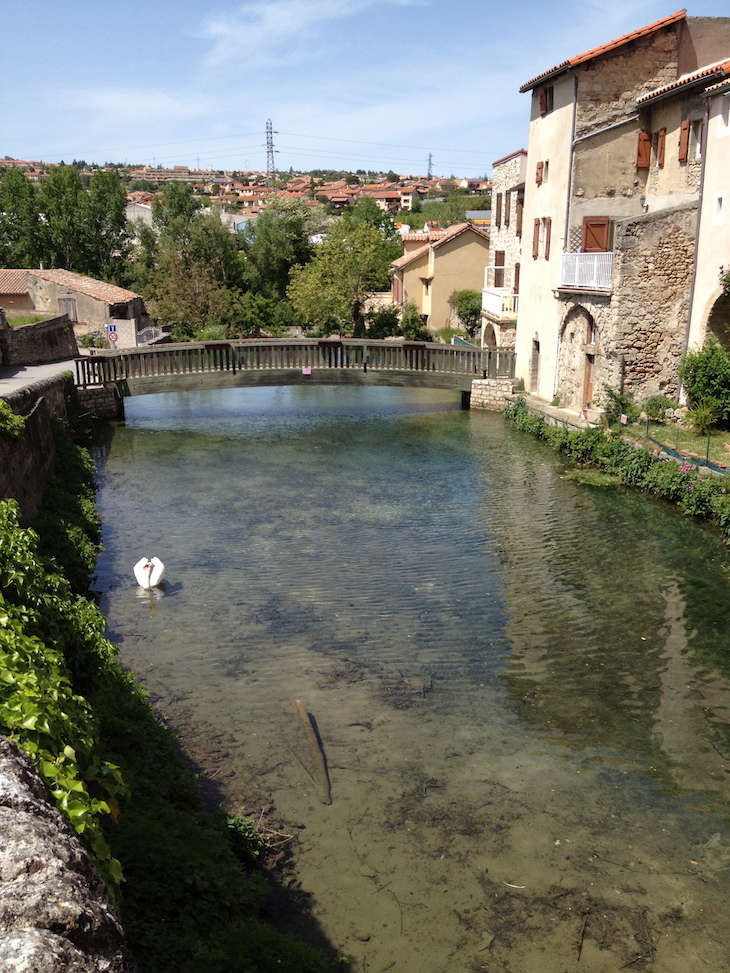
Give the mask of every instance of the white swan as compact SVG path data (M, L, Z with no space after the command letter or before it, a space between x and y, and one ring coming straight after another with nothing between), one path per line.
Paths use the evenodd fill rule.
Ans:
M151 559L144 557L134 566L134 573L138 584L144 589L148 590L158 585L163 580L165 567L159 558L155 557Z

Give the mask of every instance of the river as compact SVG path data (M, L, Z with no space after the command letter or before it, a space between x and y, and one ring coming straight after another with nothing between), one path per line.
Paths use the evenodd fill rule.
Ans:
M730 618L730 554L716 533L646 496L570 469L564 460L493 413L460 411L458 397L441 390L291 387L144 396L126 400L127 420L96 447L105 546L95 581L113 638L226 805L261 821L295 856L301 919L291 927L312 940L329 942L360 973L463 973L483 970L531 972L730 969L727 918L730 907ZM131 568L140 557L157 555L167 564L166 591L156 598L136 588ZM331 805L295 706L297 698L311 717L326 758Z

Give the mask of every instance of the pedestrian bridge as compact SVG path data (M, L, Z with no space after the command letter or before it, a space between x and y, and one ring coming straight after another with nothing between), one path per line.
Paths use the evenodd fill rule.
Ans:
M475 378L514 378L514 352L510 350L400 341L369 341L365 339L240 339L231 341L199 342L160 345L116 352L103 351L76 360L76 383L80 388L115 386L122 397L163 392L217 388L287 385L384 385L440 388L468 392Z

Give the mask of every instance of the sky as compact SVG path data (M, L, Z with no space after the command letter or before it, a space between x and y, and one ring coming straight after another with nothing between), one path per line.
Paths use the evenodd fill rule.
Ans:
M518 93L520 85L562 61L675 12L680 6L647 0L311 0L0 0L3 43L0 64L0 156L47 162L82 160L98 164L180 165L218 170L267 170L266 123L271 119L277 171L320 169L393 171L406 175L426 175L430 161L434 176L490 176L493 161L526 146L530 95ZM729 0L700 0L687 16L730 16Z

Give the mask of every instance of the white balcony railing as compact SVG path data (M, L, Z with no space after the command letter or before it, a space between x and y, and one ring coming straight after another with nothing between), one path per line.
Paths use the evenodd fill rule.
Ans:
M560 287L612 291L613 252L598 252L596 253L565 253L561 255Z
M489 288L485 287L482 291L482 310L487 313L496 318L513 318L517 315L519 295L512 293L511 288Z

